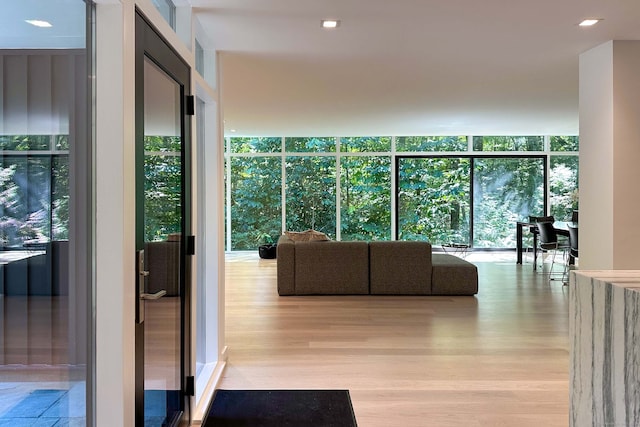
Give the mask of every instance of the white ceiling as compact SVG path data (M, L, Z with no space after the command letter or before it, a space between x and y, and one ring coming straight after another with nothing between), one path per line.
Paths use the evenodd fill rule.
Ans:
M220 53L221 88L226 135L234 128L237 135L290 136L318 135L366 135L527 134L576 134L578 130L578 58L582 52L610 40L640 40L640 0L261 0L191 0L201 24ZM320 19L340 18L341 26L333 32L320 28ZM587 17L604 18L596 27L582 28L576 24Z
M84 48L86 44L86 32L85 27L86 7L83 1L79 0L0 0L0 44L3 49L66 48ZM26 23L25 20L40 20L49 22L53 26L49 28L39 28Z

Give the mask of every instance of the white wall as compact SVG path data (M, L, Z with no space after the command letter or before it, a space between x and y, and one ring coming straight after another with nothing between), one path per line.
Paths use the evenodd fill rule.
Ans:
M134 71L134 7L130 1L125 4L98 4L96 10L96 100L95 185L96 215L95 234L96 281L96 423L98 427L118 425L125 427L134 426L135 312L134 262L135 246L135 190L134 167L135 126Z
M640 210L640 111L640 41L611 41L585 52L580 57L580 177L580 269L640 269L640 247L636 243L640 237L640 225L637 214Z
M193 54L167 24L149 0L99 0L96 9L96 105L95 195L96 199L95 251L96 257L96 423L98 427L133 426L135 411L134 381L135 365L135 263L135 163L135 9L139 8L183 59L195 70L195 59ZM218 127L218 94L208 89L208 116L212 117L206 136L206 146L200 151L194 134L192 143L194 160L205 155L206 167L199 167L194 161L193 225L198 224L197 204L206 205L201 214L205 216L207 237L197 230L196 241L206 239L207 249L201 254L196 253L196 258L206 255L204 271L194 270L194 280L206 280L210 292L206 294L211 303L211 315L207 340L212 339L208 360L215 364L215 375L220 376L222 363L215 363L223 356L224 278L224 253L222 243L221 151L217 142L221 132ZM207 189L205 193L197 190L199 186ZM199 84L206 86L206 82L200 78ZM198 336L193 330L192 339ZM208 387L216 384L210 381Z

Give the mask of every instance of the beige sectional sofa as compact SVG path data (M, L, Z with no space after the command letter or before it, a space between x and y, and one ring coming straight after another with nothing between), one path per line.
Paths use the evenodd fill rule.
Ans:
M432 254L431 244L427 242L409 241L378 241L374 242L352 241L294 241L283 235L278 241L277 252L277 279L279 295L362 295L366 294L383 295L475 295L478 291L478 276L476 266L464 260L449 254Z

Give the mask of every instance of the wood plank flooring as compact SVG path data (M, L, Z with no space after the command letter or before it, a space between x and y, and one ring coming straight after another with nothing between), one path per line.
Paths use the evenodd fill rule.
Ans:
M476 297L346 296L278 297L276 289L276 260L261 260L255 255L231 255L226 264L226 342L229 348L228 366L219 387L231 389L349 389L359 427L411 427L488 426L547 427L568 426L568 289L557 282L548 283L545 276L533 272L530 264L516 266L514 253L499 257L470 255L469 259L479 267L479 293Z

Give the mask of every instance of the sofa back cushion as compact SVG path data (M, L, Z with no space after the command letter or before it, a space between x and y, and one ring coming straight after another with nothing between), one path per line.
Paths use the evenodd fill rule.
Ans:
M369 243L370 257L370 284L371 294L431 295L432 260L432 248L430 243L418 241L378 241Z
M321 241L317 242L295 242L295 295L325 294L330 295L343 294L369 294L368 242L352 242Z
M277 249L277 287L279 295L295 295L295 246L293 241L283 234L278 240Z

